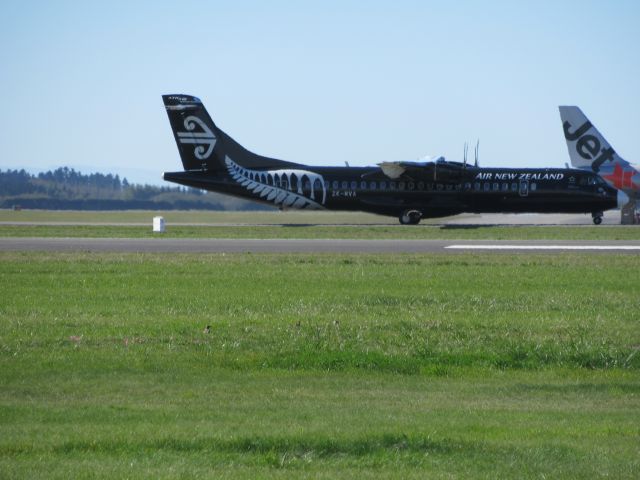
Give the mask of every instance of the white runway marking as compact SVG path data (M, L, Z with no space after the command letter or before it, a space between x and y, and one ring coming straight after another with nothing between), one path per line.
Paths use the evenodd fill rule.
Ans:
M640 245L556 245L449 245L444 248L449 249L487 250L640 250Z

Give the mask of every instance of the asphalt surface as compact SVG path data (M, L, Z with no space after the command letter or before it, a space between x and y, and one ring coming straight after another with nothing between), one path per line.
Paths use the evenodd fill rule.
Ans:
M363 240L353 239L347 240L325 239L183 239L161 238L155 239L95 238L13 238L0 238L0 251L90 252L189 253L382 253L455 253L480 251L484 252L521 253L573 251L589 253L617 253L640 254L640 241L551 241L547 240L531 241L492 241L488 240L468 241L442 240Z

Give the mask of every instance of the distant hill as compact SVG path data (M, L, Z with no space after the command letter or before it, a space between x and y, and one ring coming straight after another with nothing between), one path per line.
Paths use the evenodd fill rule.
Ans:
M134 209L157 210L191 209L208 210L271 210L273 208L256 203L224 195L186 187L162 187L129 183L125 177L121 179L118 175L95 173L86 175L67 167L62 167L55 170L44 172L34 175L22 170L0 170L0 208L13 208L67 210L121 210Z

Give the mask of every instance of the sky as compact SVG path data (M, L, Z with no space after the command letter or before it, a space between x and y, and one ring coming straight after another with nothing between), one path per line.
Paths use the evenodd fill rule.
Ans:
M480 165L510 167L562 167L568 160L557 105L579 105L623 158L640 164L640 1L578 1L333 1L111 1L107 2L3 0L0 4L0 91L4 92L0 117L0 169L16 168L36 172L67 165L83 172L116 173L134 182L162 185L161 173L182 168L160 95L180 92L200 97L216 124L249 150L268 156L311 165L364 165L442 155L451 160L462 160L464 142L480 142Z

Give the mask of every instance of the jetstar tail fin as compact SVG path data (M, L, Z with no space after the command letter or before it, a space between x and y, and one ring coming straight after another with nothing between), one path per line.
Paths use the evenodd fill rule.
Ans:
M601 166L608 164L609 161L614 164L619 163L627 164L627 162L620 158L601 133L597 130L580 109L576 106L560 106L559 108L564 134L566 140L572 166L576 168L591 168L594 172L598 172Z

